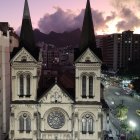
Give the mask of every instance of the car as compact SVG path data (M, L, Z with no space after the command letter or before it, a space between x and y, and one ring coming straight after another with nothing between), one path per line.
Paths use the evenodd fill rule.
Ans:
M115 92L115 94L119 96L121 94L119 92Z
M113 136L110 132L108 135L108 140L114 140Z

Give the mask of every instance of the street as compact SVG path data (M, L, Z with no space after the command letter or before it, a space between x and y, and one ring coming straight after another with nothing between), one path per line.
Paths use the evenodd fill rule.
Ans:
M128 115L127 120L128 122L131 121L135 122L136 126L135 131L134 129L134 133L140 136L140 116L137 115L136 112L137 109L140 109L140 100L135 99L132 97L126 94L124 90L118 87L110 86L109 87L105 89L104 94L105 99L110 108L110 122L113 123L109 126L113 126L113 132L114 130L116 131L116 135L121 132L120 124L119 120L116 118L115 117L113 113L115 112L115 108L120 104L122 103L126 106L128 107Z

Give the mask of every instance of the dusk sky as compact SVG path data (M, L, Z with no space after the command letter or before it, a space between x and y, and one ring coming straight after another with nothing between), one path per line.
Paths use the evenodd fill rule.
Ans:
M81 28L83 19L84 12L83 9L85 8L87 0L28 0L30 10L30 14L32 19L32 23L34 28L39 28L42 32L47 33L51 31L60 32L69 31L77 28ZM132 30L136 33L140 33L140 0L90 0L91 5L92 9L94 26L95 26L95 32L98 34L104 34L115 33L120 32L126 30ZM15 30L19 29L22 19L24 3L24 0L0 0L0 21L3 22L9 22L10 26L15 28Z

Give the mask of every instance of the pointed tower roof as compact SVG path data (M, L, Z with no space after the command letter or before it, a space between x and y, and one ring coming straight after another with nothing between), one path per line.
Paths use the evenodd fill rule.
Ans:
M25 0L24 9L23 18L25 19L27 19L25 18L30 19L30 13L29 9L28 2L29 1Z
M13 55L15 55L23 46L34 58L38 59L39 50L38 49L35 45L34 34L31 21L29 8L28 3L28 2L29 1L25 0L24 7L22 22L21 30L20 35L19 41L19 45L18 49L14 50L11 57L13 57Z
M95 48L96 48L96 42L95 37L93 24L92 17L91 9L90 5L90 1L88 0L87 1L85 12L83 24L82 29L80 44L80 50L83 51L88 48L88 47L92 49Z
M95 36L93 23L92 16L91 8L90 4L90 0L87 0L87 2L85 12L83 24L82 29L80 41L79 50L78 52L76 49L75 56L76 54L75 59L80 56L79 55L80 53L80 55L88 48L89 48L101 59L102 59L101 56L101 50L97 48L96 47L96 41Z

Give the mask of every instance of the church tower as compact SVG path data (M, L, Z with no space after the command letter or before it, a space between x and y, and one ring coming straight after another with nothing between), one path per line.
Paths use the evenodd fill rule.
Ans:
M79 49L75 53L75 73L70 71L69 73L62 73L57 77L47 77L44 89L39 88L38 83L40 77L41 65L41 56L38 49L35 46L31 21L27 0L25 0L24 10L20 38L19 47L14 50L11 55L11 72L12 94L11 108L10 125L10 131L9 135L11 140L24 140L22 139L31 140L102 140L102 107L100 91L101 63L101 53L100 49L96 48L96 43L93 24L90 3L90 1L88 0L87 1L84 18Z
M29 9L27 0L25 0L23 17L21 30L19 42L19 47L14 49L12 53L11 54L11 79L12 89L11 106L10 127L10 139L22 139L26 137L30 139L32 139L34 135L33 134L33 130L36 130L35 125L30 126L30 120L36 121L35 120L34 115L33 115L36 109L35 107L30 104L36 104L38 81L40 76L41 66L41 62L39 59L39 50L36 48L33 33ZM33 123L36 124L36 122Z
M101 53L100 49L96 48L96 43L93 24L91 11L90 2L89 0L87 0L87 1L84 18L82 30L80 43L79 50L76 54L77 54L79 55L76 55L75 68L76 93L76 97L75 116L76 121L75 126L75 134L77 135L77 139L92 140L94 139L97 140L101 139L101 117L99 117L101 113L101 109L102 107L100 99L100 87L101 67L101 62L102 64L101 57ZM78 125L78 120L80 120L80 123L79 128L76 125ZM80 133L79 134L78 129L80 129Z

